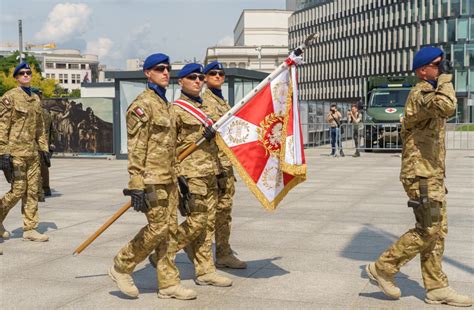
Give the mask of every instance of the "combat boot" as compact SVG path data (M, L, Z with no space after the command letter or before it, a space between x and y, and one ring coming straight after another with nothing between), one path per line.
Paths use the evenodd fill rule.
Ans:
M366 266L366 271L370 279L376 282L384 294L393 299L399 299L401 295L401 291L396 285L395 280L394 282L393 276L389 276L377 271L375 263L371 263Z
M137 298L139 294L138 288L135 285L132 276L128 274L124 273L122 273L116 270L115 266L111 266L113 267L110 267L108 273L110 277L117 285L120 291L126 295L133 298Z
M233 282L230 278L220 275L216 272L212 272L214 273L210 273L203 275L199 276L195 279L195 283L199 285L209 285L221 287L226 287L231 286Z
M40 233L33 229L32 230L24 231L23 234L23 239L24 241L28 241L45 242L49 240L49 238L47 235L43 234Z
M215 266L221 268L242 269L246 269L247 267L246 263L245 262L238 259L234 254L231 254L218 259L217 257Z
M175 298L181 300L187 300L196 299L197 295L197 292L191 289L185 287L179 284L167 288L161 289L159 290L158 294L158 298L164 299Z
M472 306L473 302L471 298L465 295L460 294L450 287L441 288L428 291L426 295L425 302L429 304L444 304L461 307L468 307Z
M340 151L340 155L341 157L345 157L345 155L342 149Z
M5 240L10 238L10 232L6 230L2 223L1 225L0 223L0 237L4 239L5 239Z
M48 187L44 189L43 188L44 194L44 196L48 197L52 196L52 193L50 188Z

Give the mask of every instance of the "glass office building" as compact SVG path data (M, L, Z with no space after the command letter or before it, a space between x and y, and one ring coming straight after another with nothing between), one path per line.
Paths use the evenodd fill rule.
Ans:
M302 119L308 123L322 123L331 103L336 102L344 112L350 104L363 100L364 87L367 77L380 75L384 76L405 75L412 74L411 69L414 54L419 47L430 45L442 47L455 66L455 83L458 99L458 122L473 122L474 80L474 0L357 0L353 1L341 0L299 0L297 4L297 10L289 19L289 45L291 49L301 44L309 34L318 33L320 38L307 48L305 59L307 63L302 66L300 72L300 95L302 103Z

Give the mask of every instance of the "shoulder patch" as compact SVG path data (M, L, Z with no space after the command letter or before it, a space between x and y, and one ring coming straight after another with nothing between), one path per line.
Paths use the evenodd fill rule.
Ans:
M7 99L9 98L3 98L1 101L4 106L6 107L10 107L11 106L11 102Z
M141 118L145 117L145 113L144 112L140 107L136 107L134 110L135 114Z

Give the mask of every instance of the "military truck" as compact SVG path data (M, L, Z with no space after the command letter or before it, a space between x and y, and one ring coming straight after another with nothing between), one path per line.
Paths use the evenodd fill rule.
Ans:
M403 116L406 100L411 89L419 80L414 76L396 76L392 77L384 76L369 77L367 82L365 100L364 106L365 110L364 117L364 141L366 151L370 151L374 149L396 149L401 148L400 129L401 131L400 117Z

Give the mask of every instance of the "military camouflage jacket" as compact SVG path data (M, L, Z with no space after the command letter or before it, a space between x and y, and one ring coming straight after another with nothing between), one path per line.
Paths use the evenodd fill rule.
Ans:
M13 156L23 157L36 156L38 151L48 151L48 147L45 133L42 113L42 109L40 105L40 98L35 94L28 96L19 86L6 92L0 100L0 154L9 154Z
M402 129L401 133L403 144L402 156L401 179L418 177L435 178L445 178L445 130L447 118L455 112L457 101L452 83L452 75L442 74L438 79L437 87L435 90L432 85L425 81L420 82L414 86L409 95L405 107L405 115L402 121Z
M168 184L176 181L175 164L176 166L176 117L170 103L166 102L151 89L147 89L136 98L129 107L127 111L126 118L128 138L128 171L130 175L129 185L129 189L143 189L146 184Z
M231 109L230 105L224 100L217 96L208 89L206 89L202 97L206 104L206 105L213 106L216 113L213 119L214 123L215 122ZM228 168L233 166L230 161L223 151L219 148L218 156L221 167Z
M218 151L217 145L214 139L211 142L205 141L199 146L197 150L192 153L179 164L181 174L187 177L200 177L219 174L220 170L217 157ZM177 105L172 105L177 117L178 144L177 151L178 155L191 145L201 139L204 129L203 124L192 115ZM187 97L183 93L180 98L200 109L207 115L214 120L217 116L215 110L204 101L200 104Z

